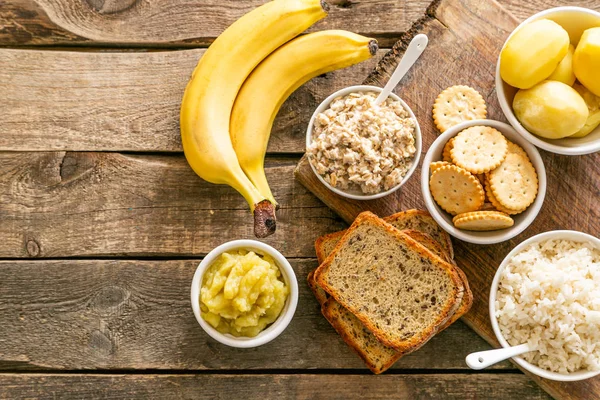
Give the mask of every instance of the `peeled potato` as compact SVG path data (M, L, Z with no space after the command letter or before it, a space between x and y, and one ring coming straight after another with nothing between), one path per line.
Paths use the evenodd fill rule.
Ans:
M588 108L589 115L583 127L576 133L570 137L576 138L583 137L587 135L593 131L596 127L600 125L600 97L595 95L582 85L577 83L572 86L583 98Z
M573 60L573 66L574 72L578 80L589 90L596 95L600 97L600 27L588 29L583 33L574 53Z
M500 57L500 73L503 80L510 85L522 89L527 89L548 78L568 52L569 42L569 36L565 29L553 21L542 19L527 24L513 34L501 52Z
M513 99L513 107L516 117L527 130L539 136L550 139L557 139L569 136L578 132L586 123L589 113L586 103L576 90L562 82L554 81L544 81L529 89L519 90Z
M548 78L548 80L560 81L572 87L576 79L573 69L572 62L575 49L573 45L569 45L567 54L564 57L553 72Z

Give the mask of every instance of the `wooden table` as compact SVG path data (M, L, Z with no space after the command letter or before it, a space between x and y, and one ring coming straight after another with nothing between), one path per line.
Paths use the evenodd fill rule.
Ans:
M0 399L29 398L234 398L255 399L285 398L516 399L547 399L548 395L507 361L481 373L468 370L463 359L470 352L490 347L460 321L418 351L403 358L384 376L372 376L323 318L303 278L316 266L313 241L317 236L346 227L342 220L293 179L293 170L303 152L304 130L311 112L324 97L341 87L362 82L388 48L427 13L430 0L331 0L331 15L312 29L343 28L376 37L383 48L374 60L314 79L291 96L278 117L269 147L267 174L280 204L277 233L266 240L289 258L301 283L298 310L288 329L274 342L252 350L229 349L208 338L195 321L189 302L190 280L201 257L223 241L252 237L252 222L243 199L230 188L206 184L191 171L182 155L178 126L179 105L185 83L203 50L224 28L264 0L0 0L0 127ZM519 20L544 8L569 3L600 9L598 1L500 0Z

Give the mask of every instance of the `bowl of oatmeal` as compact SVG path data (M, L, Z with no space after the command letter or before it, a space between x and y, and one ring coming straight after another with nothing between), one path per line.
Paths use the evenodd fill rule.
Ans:
M380 105L373 104L382 88L364 85L349 87L336 92L323 101L315 111L308 125L306 142L307 154L311 168L321 182L336 194L348 198L358 200L369 200L383 197L399 189L410 177L417 167L421 153L421 131L415 115L405 102L393 93Z

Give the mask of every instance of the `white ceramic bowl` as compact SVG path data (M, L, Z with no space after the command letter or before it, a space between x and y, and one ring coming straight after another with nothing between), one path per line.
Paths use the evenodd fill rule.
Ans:
M542 206L546 190L546 174L544 165L538 150L520 135L508 124L492 120L475 120L461 123L452 127L439 136L430 147L423 161L421 180L421 187L425 204L429 212L439 225L451 235L463 241L478 244L490 244L502 242L510 239L522 232L531 224L538 214ZM522 147L527 153L538 174L539 187L536 199L523 213L511 216L515 221L512 227L500 230L479 232L457 229L452 222L452 216L444 211L434 200L429 189L430 170L429 166L431 162L441 161L443 148L447 141L466 128L477 125L490 126L501 132L506 138Z
M365 195L360 190L346 191L335 188L325 181L322 176L318 174L309 157L309 163L311 168L322 184L335 193L344 197L356 200L370 200L384 197L398 190L411 176L416 169L420 159L422 148L421 130L418 121L413 112L410 108L400 97L393 93L389 94L394 100L399 101L416 123L415 130L415 145L416 151L412 165L400 183L394 187L386 191L375 194ZM353 86L342 89L334 93L325 99L317 108L312 116L307 129L306 144L307 149L312 142L312 134L316 117L320 113L324 112L335 98L357 92L373 92L380 93L383 89L378 87L365 85Z
M498 57L496 72L495 83L498 100L504 114L511 125L524 137L536 146L550 152L566 155L577 155L588 154L600 151L600 126L585 137L581 138L547 139L532 134L520 124L513 111L512 104L515 95L518 90L504 82L500 75L500 57ZM532 16L521 23L511 34L507 40L519 29L530 22L541 19L550 19L562 26L569 34L572 43L576 46L584 30L596 26L600 26L600 12L584 8L567 6L548 9Z
M214 339L228 346L240 348L247 348L256 347L270 342L282 333L291 321L296 309L298 300L298 286L295 274L290 264L281 253L269 245L253 240L237 240L225 243L212 250L200 263L194 275L191 288L191 303L194 314L198 322L205 332ZM218 256L225 252L238 249L251 250L258 254L269 255L274 259L281 272L285 283L289 289L289 294L284 307L278 319L255 337L234 337L233 335L220 333L202 318L200 312L200 291L203 275L206 270Z
M562 239L580 242L587 242L592 244L596 248L600 249L600 239L581 232L565 230L559 230L557 231L551 231L539 234L524 241L514 248L505 258L500 265L492 282L489 299L489 310L492 327L497 339L504 348L511 346L504 338L500 330L497 319L495 316L495 305L498 288L502 272L512 257L521 251L530 244L547 240L556 239ZM591 378L600 374L600 371L580 371L567 374L563 374L549 371L538 367L526 361L520 357L513 357L513 360L520 366L535 375L548 379L558 381L577 381Z

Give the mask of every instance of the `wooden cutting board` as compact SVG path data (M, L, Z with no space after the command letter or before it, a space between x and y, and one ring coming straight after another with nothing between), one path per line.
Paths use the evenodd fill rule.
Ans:
M432 105L439 92L449 86L462 84L474 87L484 96L488 105L488 118L505 121L497 101L494 85L494 72L499 51L510 32L518 25L518 21L495 1L461 0L441 0L432 4L424 18L417 22L382 60L364 84L383 86L393 71L412 37L419 32L429 35L429 46L395 92L414 110L422 130L424 154L438 134L433 124L431 113ZM509 241L500 244L484 246L471 244L453 239L457 261L467 275L475 297L473 308L462 320L493 346L499 347L490 325L488 313L488 298L490 286L498 265L514 246L533 235L550 230L567 229L583 231L598 237L600 233L600 154L574 157L561 156L541 151L547 172L548 184L545 203L536 220L524 233ZM294 173L299 181L350 224L361 211L370 210L381 216L386 216L401 210L412 208L424 209L419 180L420 168L399 192L375 201L350 201L334 194L319 182L304 156ZM556 399L585 399L600 398L600 378L574 383L560 383L531 376L540 386Z

